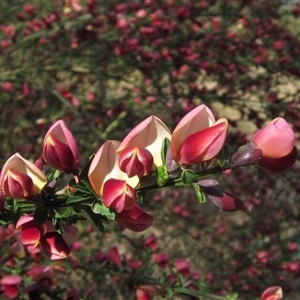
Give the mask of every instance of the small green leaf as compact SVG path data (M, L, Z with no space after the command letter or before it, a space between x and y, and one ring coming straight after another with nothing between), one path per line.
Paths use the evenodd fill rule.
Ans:
M99 231L104 232L104 227L102 223L102 219L100 214L95 214L91 209L89 206L83 206L82 204L81 208L85 210L93 222L96 227Z
M46 208L42 207L37 207L34 212L34 220L37 225L41 225L45 223L47 221L48 217L48 210Z
M15 222L20 218L20 214L14 212L10 212L11 211L7 212L1 212L0 215L0 226L4 226L5 227L10 224Z
M163 162L164 165L166 165L166 158L167 152L170 146L170 140L167 138L166 137L163 141L163 142L161 150L161 158Z
M205 194L201 191L200 187L197 183L193 183L192 186L193 186L196 193L196 196L199 202L200 203L204 203L206 202L206 198Z
M160 187L164 186L168 181L169 177L167 170L167 167L165 166L159 166L156 171L157 173L157 185Z
M90 199L90 201L94 200L94 196L90 196L86 197L81 196L77 195L79 196L73 196L69 197L67 201L66 200L66 204L70 205L70 204L74 205L72 204L79 204L85 202L89 202Z
M94 202L91 207L92 211L96 214L100 214L107 217L109 219L114 220L115 218L115 212L108 208L102 204L98 202Z
M184 169L181 174L181 181L186 185L190 185L194 183L197 179L197 176L196 175L192 170L188 169Z
M53 217L58 218L67 218L71 216L73 212L73 208L70 206L66 207L59 208L59 210L53 209L54 213L55 211L55 216Z

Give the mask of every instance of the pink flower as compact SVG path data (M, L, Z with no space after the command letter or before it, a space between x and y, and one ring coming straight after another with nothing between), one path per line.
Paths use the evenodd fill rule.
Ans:
M152 216L143 210L137 205L134 205L131 209L127 210L124 210L116 216L116 220L119 224L128 229L132 231L139 232L141 232L145 230L152 225L152 224L154 220Z
M77 239L78 229L74 226L68 226L63 223L60 223L60 227L61 227L64 233L63 235L59 234L55 229L53 225L50 221L46 221L43 225L39 226L35 224L33 217L28 215L29 216L22 216L17 223L16 226L17 229L21 229L21 239L22 243L26 246L29 252L33 251L40 245L45 253L50 259L54 260L61 259L67 257L70 253L70 249L71 247Z
M43 157L46 162L52 167L58 170L64 171L67 173L77 172L78 167L80 162L79 153L76 141L72 134L66 126L63 120L59 120L52 125L46 134L44 138L43 145Z
M120 213L124 209L131 209L135 204L137 196L134 188L139 182L139 178L136 176L129 178L128 175L120 170L118 162L119 158L116 151L120 144L118 141L108 141L102 145L96 154L91 164L88 174L89 180L92 187L96 194L103 197L103 202L105 206L113 208L116 212Z
M266 289L261 296L260 300L281 300L283 296L282 290L280 286L273 286Z
M1 278L0 283L3 286L4 290L4 295L9 299L16 299L19 295L19 285L20 285L22 280L20 276L16 275L6 275Z
M248 143L240 148L237 153L232 156L232 163L240 166L245 165L249 162L252 163L257 162L263 169L276 173L281 173L285 172L293 166L297 158L297 150L294 145L296 140L294 132L288 123L282 118L278 117L271 122L265 127L257 132L249 139Z
M136 201L137 195L134 188L127 184L126 181L111 178L104 183L103 192L103 203L107 208L112 208L119 213L125 209L130 209L135 205Z
M108 255L107 256L110 261L114 264L120 268L121 266L121 258L117 248L115 247L111 247L108 252Z
M120 165L123 170L127 170L123 166L124 162L124 158L129 158L128 152L132 151L132 147L136 153L136 155L130 155L131 161L125 164L129 170L130 174L138 173L136 175L144 174L145 176L150 169L155 170L159 166L163 165L161 154L161 150L163 143L164 139L171 139L171 134L169 130L165 124L158 118L152 115L140 123L133 129L129 133L124 139L118 147L117 152L120 156ZM153 158L153 163L150 168L151 161L150 154ZM133 168L138 169L133 173ZM143 151L140 149L146 149L147 151ZM140 166L143 165L143 168Z
M28 199L37 194L43 189L47 182L47 180L43 173L34 164L29 161L25 159L18 153L16 153L8 159L3 168L1 173L0 182L1 189L2 189L4 194L10 198L15 199Z
M200 105L191 111L186 115L183 118L178 124L172 133L171 144L172 158L180 164L188 165L192 164L205 162L210 160L216 156L222 148L226 138L228 127L228 123L226 119L220 119L216 122L214 117L209 108L204 105Z

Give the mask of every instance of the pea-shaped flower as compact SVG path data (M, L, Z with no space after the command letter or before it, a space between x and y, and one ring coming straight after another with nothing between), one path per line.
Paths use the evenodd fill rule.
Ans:
M14 199L28 199L37 194L43 189L47 182L46 178L40 169L31 162L25 159L18 153L16 153L8 159L3 167L0 178L0 185L3 192L7 197Z
M235 154L233 155L231 160L232 166L243 166L248 164L257 163L264 169L274 173L281 173L285 172L293 166L297 158L297 150L294 144L296 139L293 131L289 124L284 119L279 117L270 122L267 126L255 133L249 140L246 145L241 146Z
M282 289L280 286L273 286L266 289L261 296L260 300L281 300L283 298L283 294Z
M136 175L141 177L147 175L151 170L155 170L159 166L163 165L161 154L161 149L165 138L170 139L171 137L171 133L165 124L158 118L154 116L150 116L144 120L131 130L118 147L117 152L120 156L119 162L121 170L127 173L129 177Z
M43 145L43 157L46 162L52 167L58 170L64 171L67 173L76 173L79 166L80 160L78 148L75 138L66 126L63 120L59 120L52 125L46 134L44 138Z
M97 195L102 196L104 205L115 210L116 212L120 212L125 209L131 208L135 203L137 196L134 187L136 187L139 182L139 178L136 176L129 178L127 174L122 171L119 166L119 157L116 152L121 142L109 140L100 147L92 161L88 174L90 183L94 191Z
M292 167L295 162L297 158L297 150L295 146L294 146L296 138L291 126L287 123L285 119L278 117L272 121L265 127L257 132L250 138L249 142L254 144L253 148L262 150L262 154L261 159L257 162L261 167L269 171L276 173L282 173L286 171Z
M216 156L222 148L226 138L228 129L228 121L223 118L216 121L210 109L204 105L200 105L184 116L173 131L171 141L171 148L173 159L180 164L187 165L205 162L210 160Z

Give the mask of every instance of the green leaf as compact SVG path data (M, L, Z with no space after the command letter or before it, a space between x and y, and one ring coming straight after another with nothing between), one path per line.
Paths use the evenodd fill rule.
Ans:
M66 204L70 205L79 204L84 202L88 202L89 200L93 201L95 197L93 196L84 197L79 195L77 196L73 196L69 197L67 201L66 200Z
M67 206L69 207L64 207L57 209L53 209L54 213L55 211L55 215L54 217L59 219L63 218L67 218L71 216L73 212L73 210L72 206Z
M37 207L34 212L34 220L37 225L41 225L45 223L47 221L48 217L48 210L46 208L42 207Z
M102 223L102 219L100 214L95 214L91 209L89 206L81 206L81 208L85 210L93 222L96 227L99 231L104 232L104 227Z
M181 174L181 181L186 185L190 185L194 183L197 179L197 176L196 175L192 170L188 169L184 169Z
M115 219L115 212L108 208L102 204L98 202L93 202L92 206L91 207L92 211L96 214L101 214L102 216L106 216L108 219L113 220Z
M0 215L0 226L4 226L5 227L10 224L13 223L14 223L20 218L20 214L13 212L7 211L9 212L1 212Z
M166 165L166 158L167 152L170 146L170 140L167 138L166 137L163 141L163 142L161 150L161 158L163 162L164 165Z
M226 144L224 144L223 148L221 150L218 155L218 158L217 163L220 167L224 168L225 166L229 164L230 154L230 150L228 145Z
M169 177L167 170L167 167L165 166L159 166L156 171L157 173L157 184L159 187L163 187L168 181Z
M200 203L204 203L206 202L206 198L205 194L201 191L200 187L197 183L193 183L192 186L193 186L196 193L196 196L199 202Z

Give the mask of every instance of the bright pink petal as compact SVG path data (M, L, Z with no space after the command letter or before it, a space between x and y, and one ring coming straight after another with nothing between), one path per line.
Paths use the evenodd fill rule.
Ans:
M202 130L193 134L186 138L181 148L178 156L173 158L180 163L188 165L196 163L201 163L209 160L215 157L223 147L227 134L228 124L227 120L223 119L211 127Z
M135 191L131 186L127 185L126 181L114 179L110 179L105 182L103 190L103 202L106 207L112 208L117 212L119 213L125 209L129 209L133 207L136 201L137 196Z
M108 252L108 255L107 255L110 261L114 263L116 266L121 267L121 258L119 254L118 249L115 247L111 247Z
M20 276L16 275L6 275L1 278L0 283L3 285L16 285L20 283L21 283L22 279Z
M41 237L41 233L39 229L36 227L30 227L22 230L21 235L21 240L24 245L37 245L39 242Z
M204 105L200 105L194 109L184 116L175 128L172 134L171 145L172 153L174 158L178 156L181 147L186 138L191 135L202 130L212 126L215 121L215 119L211 111L208 107Z
M288 155L292 150L294 146L295 142L295 135L290 125L282 118L276 118L264 128L255 133L250 140L255 142L256 146L255 148L260 148L263 152L263 157L268 158L279 158Z
M274 287L269 287L269 288L265 290L261 296L261 300L281 300L283 296L282 290L280 286L272 286Z
M236 198L229 193L228 192L224 192L226 193L223 193L223 197L219 197L210 195L208 195L208 197L216 206L225 211L229 212L233 212L239 210L243 207L243 202L237 198Z
M20 218L17 223L16 226L17 229L21 229L23 226L24 225L28 224L29 223L30 225L28 226L32 226L31 224L34 224L33 219L34 221L34 219L32 215L27 215L20 217Z
M283 157L275 159L262 157L258 162L258 165L262 167L264 169L271 172L279 174L283 173L290 169L293 166L297 159L298 153L297 148L294 146L291 152L287 155Z
M130 230L137 232L141 232L145 230L152 225L152 224L154 220L152 216L143 210L137 205L130 209L128 210L123 210L121 213L116 216L116 220L124 227Z

